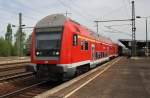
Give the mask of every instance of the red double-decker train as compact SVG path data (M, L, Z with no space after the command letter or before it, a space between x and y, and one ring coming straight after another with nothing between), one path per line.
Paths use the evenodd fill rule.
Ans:
M118 56L118 45L114 43L109 39L105 37L98 35L92 31L76 22L65 16L61 14L54 14L46 17L39 21L36 25L33 31L32 36L31 60L32 63L36 64L36 70L37 76L53 79L67 79L77 74L81 74L83 72L87 71L92 68L94 68L97 64L102 63L109 60L111 58Z

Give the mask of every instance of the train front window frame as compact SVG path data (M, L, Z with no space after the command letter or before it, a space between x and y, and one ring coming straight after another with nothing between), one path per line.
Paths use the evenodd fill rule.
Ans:
M60 48L61 34L57 32L38 32L37 34L36 32L35 39L36 43L36 47L34 48L39 49L43 49L41 50L46 49L59 49ZM44 46L45 43L46 46ZM48 46L49 43L49 48Z
M63 28L61 27L56 28L56 27L54 28L39 28L35 29L35 55L38 57L57 57L60 55L59 51L60 53L61 43L61 37L63 32Z

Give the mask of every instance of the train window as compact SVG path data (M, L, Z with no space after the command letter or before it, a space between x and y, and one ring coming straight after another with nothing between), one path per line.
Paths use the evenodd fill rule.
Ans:
M96 52L96 60L98 57L98 52Z
M100 58L102 58L102 52L100 52Z
M104 52L104 57L106 57L106 52Z
M81 45L80 43L81 47L81 50L84 50L84 41L81 41Z
M96 52L96 59L99 59L100 57L100 52Z
M98 52L98 58L101 58L100 52Z
M88 43L89 42L85 41L85 50L88 50Z
M79 35L75 34L73 36L73 46L77 46L78 42L78 36Z
M102 59L104 56L104 52L102 52Z

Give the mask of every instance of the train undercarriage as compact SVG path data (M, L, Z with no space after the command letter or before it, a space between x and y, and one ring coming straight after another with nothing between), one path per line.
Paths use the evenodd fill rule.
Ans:
M101 65L101 64L106 62L109 60L105 60L107 61L104 61L94 65L86 64L72 68L69 68L56 65L57 64L53 65L43 64L44 65L40 64L37 64L36 69L36 77L40 80L44 80L59 81L65 81L77 76L78 76L90 70L91 69L96 67L97 66ZM113 59L112 57L110 60ZM93 66L95 67L92 67Z

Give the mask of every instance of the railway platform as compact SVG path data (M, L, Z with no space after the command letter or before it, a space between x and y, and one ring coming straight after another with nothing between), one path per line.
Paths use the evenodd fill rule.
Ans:
M104 73L96 78L91 82L85 86L68 97L69 98L150 98L150 59L135 59L137 60L122 58L119 62L114 65Z
M0 57L0 65L3 65L15 63L19 63L26 62L30 62L30 58L28 57Z
M101 73L102 69L93 76L87 80L86 79L80 80L80 82L84 81L84 83L80 84L79 82L72 85L68 87L64 87L64 89L62 89L54 93L50 92L47 92L47 94L49 93L49 97L43 97L46 98L150 98L150 58L146 58L130 59L123 57L118 61L118 62L110 66L105 72ZM41 93L41 97L40 96L40 95L36 97L35 98L42 98L44 94L42 95Z

